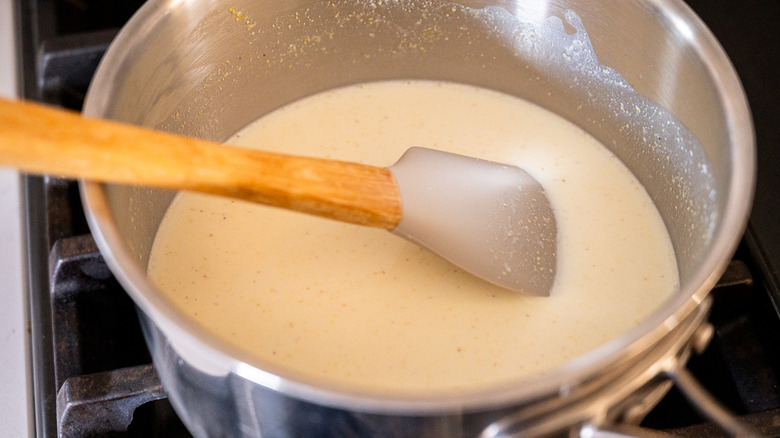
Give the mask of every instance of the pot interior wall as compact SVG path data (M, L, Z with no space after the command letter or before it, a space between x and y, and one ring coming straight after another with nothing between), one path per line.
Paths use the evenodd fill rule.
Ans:
M558 35L558 45L543 48L541 35L518 35L516 22L504 11L465 8L443 2L282 2L245 0L232 2L188 1L153 20L148 15L137 32L125 32L114 44L123 49L104 74L91 89L87 101L88 113L187 135L222 141L260 116L280 106L316 92L355 83L391 79L434 79L476 84L522 97L568 118L601 140L636 174L658 206L672 237L683 285L707 250L725 205L725 194L731 182L728 124L719 104L720 96L704 63L673 23L655 20L659 12L632 2L613 2L607 11L599 1L534 2L530 5L501 4L521 19L535 23L551 15L564 18L566 9L573 9L581 19L601 63L621 73L633 89L620 82L609 69L563 58L587 55L587 40L575 17L548 23L542 30ZM154 234L174 193L135 187L105 186L107 197L117 228L140 267L145 268ZM667 108L700 140L700 144L679 124L671 123L664 109L637 95L632 89ZM486 6L481 2L464 2L475 8Z

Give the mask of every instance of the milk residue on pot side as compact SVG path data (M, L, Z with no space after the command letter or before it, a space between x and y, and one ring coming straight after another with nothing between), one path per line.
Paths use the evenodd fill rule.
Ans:
M580 17L575 11L567 10L564 14L567 23L575 30L571 33L567 32L561 19L557 17L549 17L537 22L523 22L502 8L491 6L477 11L490 27L513 46L516 56L525 59L538 70L544 72L543 82L557 84L557 91L565 97L563 105L551 109L572 120L579 120L583 129L600 137L617 157L632 169L643 169L638 174L643 185L653 187L659 191L654 199L662 213L675 242L687 242L675 248L681 258L696 258L712 235L717 219L715 182L708 159L701 145L693 134L675 117L659 104L641 95L615 70L600 63ZM659 202L670 198L672 202Z

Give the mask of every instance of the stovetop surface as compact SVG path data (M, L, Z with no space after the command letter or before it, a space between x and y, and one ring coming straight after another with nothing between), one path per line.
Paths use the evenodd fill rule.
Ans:
M24 402L25 396L28 392L26 353L26 319L23 276L21 198L19 173L12 169L0 169L0 253L0 296L4 300L0 309L0 368L3 377L0 381L0 436L6 437L27 436L30 424L28 420L30 410L28 404ZM16 68L15 64L16 50L14 30L14 16L12 12L13 0L0 0L0 64L0 97L10 98L16 96Z
M752 1L747 3L724 0L686 0L712 30L730 56L744 84L755 121L759 161L755 203L744 241L735 258L746 262L754 282L716 291L712 318L717 328L715 340L702 355L693 357L688 366L705 387L733 411L745 417L780 407L778 376L780 372L780 349L774 348L780 338L780 322L777 316L780 279L780 227L775 226L780 211L780 177L775 170L780 162L775 145L780 139L780 125L775 120L780 110L776 73L780 68L780 40L774 35L780 4L774 0ZM31 315L35 329L50 331L32 338L34 354L40 357L74 357L66 368L33 371L42 379L35 388L37 436L57 436L56 391L68 378L85 374L91 376L119 369L145 374L149 361L130 301L112 277L94 266L95 255L74 182L49 178L26 178L24 182L28 200L29 246L46 250L29 254L32 271L30 288L47 291L38 304L44 309L41 315ZM16 1L22 24L22 62L25 72L41 72L41 77L23 77L23 97L77 109L81 107L91 73L118 29L144 1L140 0L104 1L95 0ZM706 426L695 426L703 420L674 389L649 415L642 426L672 430L690 436L713 436L714 431ZM128 431L100 436L188 436L164 399L142 405ZM59 290L49 295L50 251L72 255L78 260L67 258L62 271L73 269L84 274L83 262L94 268L86 269L89 287ZM109 332L109 339L83 341L76 352L64 348L80 333ZM97 313L113 316L83 321L80 315ZM116 296L119 302L105 302L105 296Z

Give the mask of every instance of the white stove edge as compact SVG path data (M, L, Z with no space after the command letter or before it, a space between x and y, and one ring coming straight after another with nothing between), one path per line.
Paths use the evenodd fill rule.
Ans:
M30 378L27 299L25 286L22 217L20 175L15 171L0 167L0 371L0 437L16 438L33 436L32 407L32 395ZM0 0L0 97L11 98L17 96L17 62L13 0Z

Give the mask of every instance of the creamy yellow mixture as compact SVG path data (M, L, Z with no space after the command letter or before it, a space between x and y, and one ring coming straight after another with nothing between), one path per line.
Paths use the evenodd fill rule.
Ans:
M267 150L348 160L383 166L392 165L409 146L420 145L517 165L530 172L547 190L558 224L558 272L549 298L528 297L491 286L390 233L228 199L188 193L181 193L171 206L156 237L148 272L161 291L201 324L264 363L334 384L378 391L433 392L500 384L544 372L613 338L638 323L678 288L678 275L672 247L662 220L644 189L616 157L584 131L550 112L514 97L470 86L422 81L365 84L334 90L288 105L242 130L229 143Z

